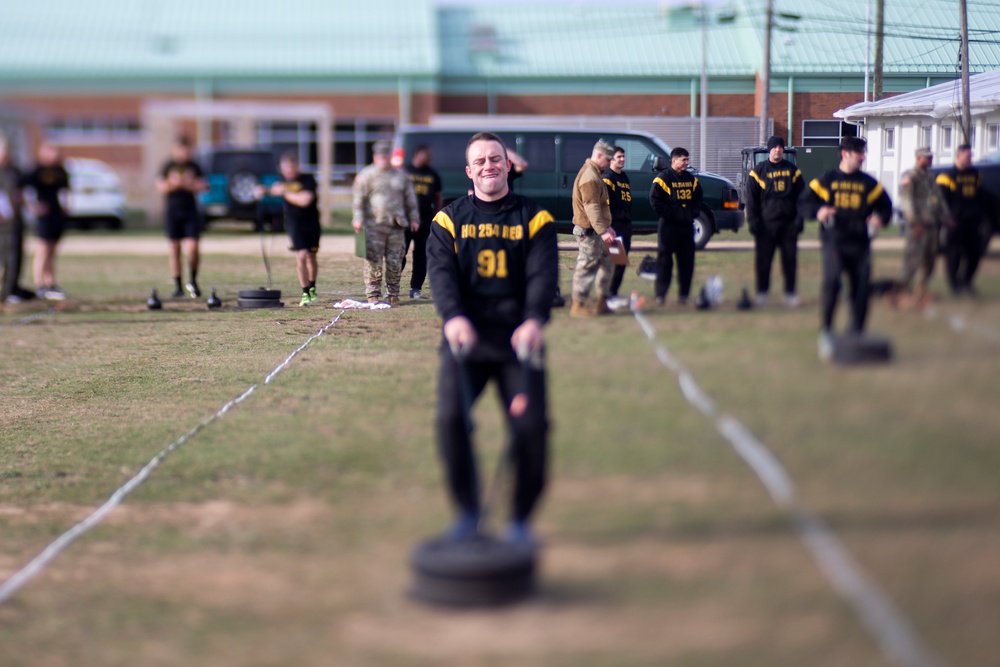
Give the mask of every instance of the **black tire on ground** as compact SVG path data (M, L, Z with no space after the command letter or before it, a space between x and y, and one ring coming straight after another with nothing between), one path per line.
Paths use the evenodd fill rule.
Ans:
M715 232L715 225L714 216L707 209L703 209L693 221L695 238L695 246L697 250L704 249Z
M479 536L475 540L453 542L437 538L422 543L412 552L411 563L414 573L414 584L409 594L417 600L438 605L464 607L484 607L504 605L523 599L534 591L537 554L534 548L503 542L487 536Z
M833 362L846 365L872 363L884 363L890 361L893 355L891 342L883 337L861 333L849 333L833 337Z
M237 296L241 299L255 299L276 300L280 300L281 296L281 290L271 290L263 288L257 289L239 290Z
M280 308L285 305L278 299L248 299L238 298L237 303L238 307L246 309L257 309Z

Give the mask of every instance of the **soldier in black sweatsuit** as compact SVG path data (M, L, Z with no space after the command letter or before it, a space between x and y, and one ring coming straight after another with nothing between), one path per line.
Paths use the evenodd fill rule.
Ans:
M956 164L939 174L936 181L954 221L954 226L948 232L945 250L947 275L952 293L958 295L965 291L975 295L975 290L972 284L979 262L984 251L983 230L988 210L986 193L979 170L971 166L971 147L966 143L956 149Z
M822 226L820 231L823 267L821 298L821 335L830 333L837 301L841 286L841 274L846 271L849 280L852 309L851 332L863 332L868 310L870 270L870 218L875 214L881 220L880 225L888 224L892 211L892 204L882 185L859 168L866 151L866 141L853 137L842 140L840 166L811 181L802 196L803 214L810 219L820 219ZM821 210L830 214L825 221L820 218Z
M512 446L516 480L511 524L524 526L545 485L548 423L546 411L545 373L540 351L529 370L526 388L523 370L510 341L514 331L531 318L541 326L548 321L558 279L558 259L556 230L552 216L532 201L508 191L505 185L498 200L488 202L471 194L448 205L434 216L427 244L428 269L435 305L446 326L453 318L468 318L479 339L462 364L471 396L463 398L461 368L445 340L440 349L437 430L450 491L462 514L451 534L456 540L468 537L479 517L480 493L473 452L464 417L464 401L474 402L490 379L496 379L504 409L516 433ZM528 397L527 411L517 421L515 429L507 409L515 395L525 390Z
M746 215L749 228L755 239L756 288L759 301L765 301L769 290L772 263L775 251L779 248L784 282L786 303L792 305L796 299L797 241L802 229L802 219L798 214L798 200L806 186L800 170L791 162L783 158L778 148L784 149L785 143L781 137L773 136L767 142L770 158L755 166L749 174L747 185Z
M626 253L630 253L632 236L631 197L630 181L628 176L622 168L625 156L624 149L618 146L612 146L614 154L611 160L611 164L604 170L602 177L609 193L609 203L612 220L612 227L617 238L621 239ZM625 265L615 265L609 289L609 296L617 297L625 272Z
M673 255L677 257L679 292L679 302L685 305L688 301L694 269L695 251L693 220L701 210L703 196L702 189L696 176L688 171L689 155L687 149L676 147L671 151L671 166L659 173L652 184L649 196L651 206L658 217L657 274L655 284L656 303L663 304L670 285L673 268Z

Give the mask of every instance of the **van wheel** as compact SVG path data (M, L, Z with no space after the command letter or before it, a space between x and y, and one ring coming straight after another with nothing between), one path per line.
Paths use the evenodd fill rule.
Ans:
M704 249L715 232L715 227L714 218L710 211L703 209L697 217L693 221L695 246L697 250Z

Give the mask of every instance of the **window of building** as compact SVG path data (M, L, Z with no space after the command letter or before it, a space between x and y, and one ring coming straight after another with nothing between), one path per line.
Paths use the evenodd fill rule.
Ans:
M919 138L918 147L931 148L932 136L932 127L928 126L924 126L919 129Z
M883 153L893 153L895 149L895 128L884 128L883 135L884 139L883 144Z
M137 144L142 142L142 129L138 118L109 116L97 116L95 117L69 117L52 121L45 128L46 140L58 145L95 145L118 144Z
M854 125L837 120L827 120L814 119L802 121L802 146L838 146L842 138L858 136L858 127Z
M941 126L941 150L945 152L951 152L953 144L953 128L951 125Z
M989 124L987 127L987 141L986 150L989 151L1000 149L1000 124Z

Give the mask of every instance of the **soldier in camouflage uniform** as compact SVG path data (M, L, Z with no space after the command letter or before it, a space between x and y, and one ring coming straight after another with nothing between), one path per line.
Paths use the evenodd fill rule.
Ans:
M928 305L929 297L927 286L933 271L937 253L937 241L941 225L948 223L951 217L929 170L933 160L930 149L923 147L915 151L916 163L914 168L902 174L900 185L900 204L906 224L906 238L902 272L895 291L895 302L903 306L918 304L922 307ZM922 274L915 295L912 290L913 281L918 271Z
M373 164L366 167L358 174L353 185L353 227L356 233L365 232L366 258L364 270L366 293L369 303L379 303L382 291L383 263L388 304L399 305L399 293L404 253L404 228L409 227L412 232L417 232L421 226L414 189L407 174L390 166L391 144L382 139L373 145Z
M571 316L594 316L611 312L606 303L612 277L612 264L608 247L614 243L616 233L611 226L612 222L608 191L601 174L609 165L614 153L611 145L599 139L593 149L591 157L585 161L575 180L572 195L574 233L579 243L579 251L572 282L573 303L571 309Z

